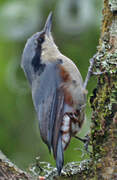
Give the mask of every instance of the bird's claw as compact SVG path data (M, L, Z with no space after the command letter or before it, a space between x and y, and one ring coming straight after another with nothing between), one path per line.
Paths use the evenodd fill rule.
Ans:
M88 69L88 72L86 78L84 82L84 87L86 90L87 85L89 80L92 75L93 70L95 62L95 59L97 55L96 53L90 60L90 65Z
M100 72L102 71L98 72L92 72L92 75L97 75L95 76L100 75L101 75L105 73L106 73L106 71Z
M90 136L88 134L84 137L86 138L81 138L76 136L74 137L84 143L84 147L85 151L91 155L93 153L89 151L88 148L88 147L90 143Z
M90 68L89 69L91 76L95 75L98 76L96 75L101 75L105 73L106 73L106 71L100 72L102 71L98 72L93 72L93 69L95 62L95 60L97 56L97 54L96 54L89 60L90 64L91 65L89 66L93 68Z

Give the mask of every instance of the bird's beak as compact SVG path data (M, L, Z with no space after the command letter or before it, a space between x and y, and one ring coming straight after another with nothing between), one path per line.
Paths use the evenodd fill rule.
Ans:
M51 33L52 21L52 12L50 12L45 24L43 32L44 31L49 37L50 31Z

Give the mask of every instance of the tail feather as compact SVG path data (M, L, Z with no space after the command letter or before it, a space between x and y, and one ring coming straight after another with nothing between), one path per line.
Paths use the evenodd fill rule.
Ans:
M64 158L62 144L62 138L60 133L58 141L57 150L56 163L57 169L59 176L61 173L61 172L64 162Z

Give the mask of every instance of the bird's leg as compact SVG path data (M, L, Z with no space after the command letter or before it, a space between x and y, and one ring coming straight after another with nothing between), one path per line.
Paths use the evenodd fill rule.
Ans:
M84 137L84 139L77 136L74 136L75 138L83 142L84 143L86 143L86 139Z
M107 71L101 72L93 72L94 64L95 66L95 61L97 54L95 54L90 60L90 66L89 66L87 75L85 79L84 86L85 90L87 86L89 80L92 75L100 75L105 73Z
M84 88L86 89L88 82L90 78L93 73L94 63L95 65L95 59L97 55L96 53L90 60L90 65L88 69L88 71L84 84Z
M90 136L87 134L84 139L79 137L75 136L74 137L84 143L84 147L86 151L87 152L91 154L91 153L88 149L88 147L90 143Z

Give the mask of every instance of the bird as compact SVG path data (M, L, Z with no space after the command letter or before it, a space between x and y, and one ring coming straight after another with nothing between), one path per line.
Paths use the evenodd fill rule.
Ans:
M22 54L21 66L27 79L29 83L32 94L32 98L33 102L37 115L38 119L41 138L48 147L49 151L52 152L55 160L58 173L60 176L64 163L64 152L67 148L70 142L71 138L75 136L79 132L82 127L83 123L85 119L85 113L86 99L87 91L83 84L83 80L81 75L77 67L72 60L62 54L59 50L55 43L51 32L52 26L52 12L50 12L45 24L43 30L32 35L27 41Z

